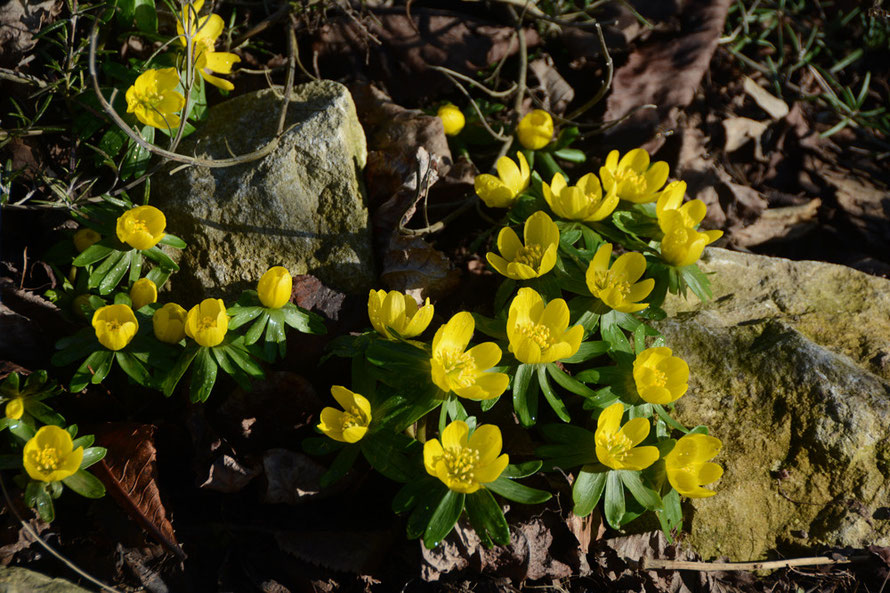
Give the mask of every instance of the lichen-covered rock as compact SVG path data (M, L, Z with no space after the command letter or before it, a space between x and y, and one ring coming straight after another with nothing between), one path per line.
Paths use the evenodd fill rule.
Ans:
M677 402L678 418L688 426L704 423L725 445L717 460L727 469L714 497L693 501L685 508L690 541L704 557L727 556L734 560L760 559L772 548L813 548L822 545L863 547L870 544L890 545L890 301L890 281L831 264L791 261L711 249L702 267L713 274L714 299L701 305L696 300L668 299L668 318L658 324L670 347L690 364L690 392Z
M334 81L318 81L295 87L288 110L284 134L274 152L260 160L227 168L190 167L172 175L160 174L153 177L153 204L166 212L168 231L185 239L189 245L179 256L180 271L170 279L173 296L192 303L207 296L233 298L246 288L254 288L262 273L275 264L285 266L293 275L311 273L330 286L348 293L365 293L374 282L368 215L361 177L367 154L365 139L349 90ZM206 158L220 159L257 150L274 137L279 118L281 89L268 89L243 95L213 107L198 132L183 141L178 152Z
M82 588L66 580L54 578L20 567L0 567L0 592L7 593L89 593L87 589Z

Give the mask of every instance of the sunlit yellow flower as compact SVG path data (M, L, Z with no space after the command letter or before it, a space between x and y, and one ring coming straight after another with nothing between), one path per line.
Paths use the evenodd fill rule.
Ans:
M211 347L219 345L224 339L228 328L229 320L223 300L208 298L191 308L186 316L185 331L186 335L196 341L200 346Z
M682 267L688 266L698 261L707 245L715 241L722 236L722 231L717 230L707 231L698 231L694 228L684 224L683 214L677 210L667 210L660 215L659 223L664 231L660 249L662 259L671 266Z
M620 199L636 203L648 203L656 200L659 191L666 182L670 170L666 162L658 161L650 166L650 156L644 149L635 149L628 152L619 162L619 152L615 150L611 151L607 157L605 164L600 170L600 176L604 190L609 194L616 193Z
M20 397L16 397L8 402L5 407L5 417L12 420L18 420L24 415L24 398Z
M195 67L205 81L224 90L234 90L234 85L229 81L213 76L213 73L230 74L233 64L239 62L240 58L235 54L227 52L214 52L216 41L224 28L224 20L216 13L199 18L198 13L203 5L203 0L199 0L183 8L181 18L177 20L177 30L180 42L183 46L187 45L185 32L187 26L193 45Z
M147 278L142 278L133 283L129 294L132 304L133 310L140 310L143 306L157 302L158 296L158 290L156 284L151 280Z
M118 239L136 249L145 250L153 247L165 236L166 219L162 211L152 206L145 205L131 208L118 218L116 224L116 232Z
M621 421L624 411L624 404L619 401L604 409L599 417L595 434L595 442L596 456L601 463L612 469L619 470L642 470L653 464L659 457L659 450L653 446L637 446L648 436L650 429L650 421L645 418L635 418L628 421L625 425L621 427Z
M427 297L424 306L419 308L414 298L398 291L370 290L368 304L368 315L374 329L381 335L389 339L397 339L389 330L390 328L403 338L411 338L419 335L427 328L433 317L434 309Z
M527 219L524 226L524 245L510 227L503 227L498 236L497 245L501 255L490 252L486 254L486 259L493 268L502 275L515 280L524 280L542 276L552 270L556 263L559 240L559 228L545 212L539 210Z
M138 331L138 323L132 309L124 304L115 304L102 307L93 312L92 322L98 341L106 348L113 351L121 350L128 345Z
M473 335L475 324L473 317L469 312L459 312L437 331L433 339L432 347L431 368L432 379L435 385L445 392L453 392L461 397L473 400L483 400L498 397L508 388L509 377L502 372L486 372L500 361L502 354L501 350L494 342L486 342L466 350Z
M594 296L600 299L608 306L616 311L628 313L639 311L648 307L648 303L638 303L654 289L655 282L652 278L637 282L646 270L646 261L644 255L634 252L625 253L619 256L610 268L609 264L613 245L607 243L600 246L590 264L586 274L586 281L588 288Z
M73 235L73 242L77 251L82 252L94 244L101 240L101 235L93 229L87 228L81 228Z
M146 125L166 130L179 127L180 119L178 113L185 106L185 98L176 89L179 84L179 75L176 68L170 68L148 70L139 76L134 83L126 92L127 108L127 113L134 113L138 120Z
M711 483L719 479L723 473L722 466L708 461L718 454L722 447L721 441L715 437L702 434L687 434L679 439L673 449L664 458L666 471L669 482L679 494L692 498L703 498L713 496L716 492L703 488L702 485Z
M257 287L258 296L263 306L274 309L278 309L282 307L290 301L293 285L293 278L286 268L279 266L275 266L266 271L259 281Z
M476 176L474 183L476 193L488 207L497 208L509 208L514 205L519 195L528 187L530 180L530 169L527 161L522 153L517 152L518 165L506 156L499 158L496 164L498 175L482 174Z
M704 217L707 209L705 203L698 199L683 203L687 187L686 183L682 181L675 181L668 184L660 194L656 204L656 213L660 228L664 233L668 230L665 224L665 213L669 211L676 211L681 215L683 225L690 227L697 227Z
M326 407L322 410L318 427L325 435L337 441L349 443L355 443L362 439L366 433L372 418L370 402L363 396L349 390L342 386L331 386L331 392L334 398L343 409L343 412L332 407Z
M688 389L689 367L683 359L673 356L671 349L664 347L655 347L646 349L636 356L633 365L633 376L638 393L642 399L649 403L656 404L667 404L675 401L685 394Z
M507 323L507 332L509 340L509 349L520 362L529 364L548 363L570 357L578 351L584 331L580 324L569 329L570 313L566 301L560 298L552 300L545 306L541 295L532 288L522 287L510 305Z
M591 173L584 175L575 186L568 186L565 179L560 173L556 173L553 177L551 184L543 183L542 188L544 197L553 212L563 219L575 221L592 222L603 220L613 212L619 203L618 194L603 195L602 188L596 176Z
M525 115L519 123L516 131L520 142L523 147L529 150L538 150L548 145L552 138L554 131L554 125L552 117L547 111L536 109Z
M497 480L509 463L509 456L505 453L501 455L502 443L501 431L497 426L489 424L478 426L470 437L469 428L465 422L457 420L447 425L440 436L441 440L433 439L426 441L423 452L424 462L427 473L439 479L452 491L468 494L475 492L486 484Z
M454 105L449 103L441 106L438 110L437 115L442 121L445 134L449 136L456 136L461 132L465 125L465 117L459 108Z
M23 450L23 462L25 470L32 479L44 482L51 482L63 480L71 476L78 471L82 462L84 452L83 447L73 448L73 441L69 433L65 430L56 426L49 425L41 428L36 432L35 436L26 443Z
M185 309L176 303L167 303L155 312L152 319L154 334L157 339L162 342L171 344L175 344L182 340L185 336L185 325L187 317L187 313Z

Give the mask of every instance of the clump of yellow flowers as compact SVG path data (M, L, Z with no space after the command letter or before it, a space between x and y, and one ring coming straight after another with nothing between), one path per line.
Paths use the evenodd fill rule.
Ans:
M316 426L323 437L307 440L307 450L338 453L322 482L329 483L344 475L360 454L380 473L404 484L392 507L408 514L408 537L421 537L428 548L439 544L463 514L486 545L509 543L509 529L497 498L532 505L549 499L549 492L518 482L550 467L573 473L574 513L586 516L603 498L606 522L617 529L646 511L654 511L667 535L682 524L681 497L701 498L716 493L706 487L721 477L723 469L712 461L722 444L702 427L689 430L671 417L673 404L689 392L690 365L667 346L650 321L661 318L665 294L691 291L704 300L710 296L707 277L695 265L706 246L720 236L719 231L698 230L707 210L700 200L684 202L686 185L677 181L667 184L669 172L665 162L652 163L645 149L609 153L598 173L586 172L573 182L562 170L533 182L532 161L548 172L565 143L554 135L553 119L544 111L533 111L519 123L516 133L525 151L496 160L497 175L478 175L474 190L486 207L508 209L485 260L501 287L494 292L493 317L464 310L439 319L431 303L398 291L372 290L367 301L369 332L339 339L333 354L350 358L355 392L344 386L331 387L339 408L325 407ZM505 443L538 441L535 458L506 451ZM507 409L489 416L494 407Z

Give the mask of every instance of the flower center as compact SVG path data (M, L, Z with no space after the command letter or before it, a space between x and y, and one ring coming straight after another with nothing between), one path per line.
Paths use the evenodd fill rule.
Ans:
M122 325L121 320L114 319L106 321L106 327L107 331L111 332L115 332L120 330Z
M542 351L552 346L555 341L549 329L545 325L529 323L518 324L516 329L525 337L532 340L539 346Z
M613 433L601 436L598 443L610 454L608 455L621 462L629 450L633 448L633 443L628 437L620 432Z
M612 173L616 183L623 192L638 194L642 193L646 190L647 186L645 175L628 168L618 169Z
M441 351L440 357L440 361L450 382L460 387L468 387L474 383L476 372L476 365L471 355L467 352L454 349Z
M656 368L651 368L651 372L650 379L652 385L659 387L664 387L667 382L667 377L666 373Z
M46 473L49 473L57 469L61 461L59 451L53 447L46 446L38 451L32 452L32 460L39 471Z
M515 262L524 264L529 266L536 270L540 267L541 262L544 252L543 246L536 244L532 244L520 248L514 259Z
M444 448L442 457L449 475L455 480L467 484L474 482L474 470L480 459L480 454L476 449L456 446Z
M345 411L342 418L342 429L344 430L358 426L363 427L367 425L364 414L358 406L352 406L349 410Z
M610 270L595 272L594 281L594 286L597 296L609 290L616 291L622 300L629 294L631 287L629 282L617 280Z
M216 318L208 315L204 315L198 322L198 330L203 331L216 328Z

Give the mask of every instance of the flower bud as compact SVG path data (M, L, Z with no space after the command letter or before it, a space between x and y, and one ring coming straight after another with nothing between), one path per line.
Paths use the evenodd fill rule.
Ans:
M257 288L258 295L261 302L265 307L276 309L280 308L290 301L293 284L292 277L286 268L280 266L276 266L269 269L261 278L258 283Z
M116 224L116 232L118 239L136 249L145 250L155 246L164 236L164 232L166 225L166 219L162 211L152 206L145 205L130 209L118 218Z
M131 288L129 295L131 300L133 309L139 311L143 306L157 302L158 296L158 291L157 287L153 281L147 278L141 278L135 282Z
M122 304L115 304L102 307L96 310L93 315L92 322L98 341L106 348L113 351L121 350L128 345L138 330L138 323L132 310L129 306Z
M228 328L229 320L223 300L208 298L192 308L186 316L185 331L186 335L196 341L200 346L209 347L216 346L223 342Z
M185 328L187 313L185 309L176 303L167 303L155 312L152 318L153 328L155 336L159 341L166 343L173 344L177 343L185 337Z
M554 126L552 118L549 113L543 110L534 110L523 117L519 124L516 131L520 142L523 147L530 150L538 150L543 148L549 144L552 138L554 131Z
M101 240L101 235L93 229L87 228L81 228L73 235L73 242L76 248L79 253L84 251L91 246Z
M444 129L446 135L451 136L456 136L461 132L465 125L465 117L458 107L452 104L447 104L439 107L437 114L442 121Z

